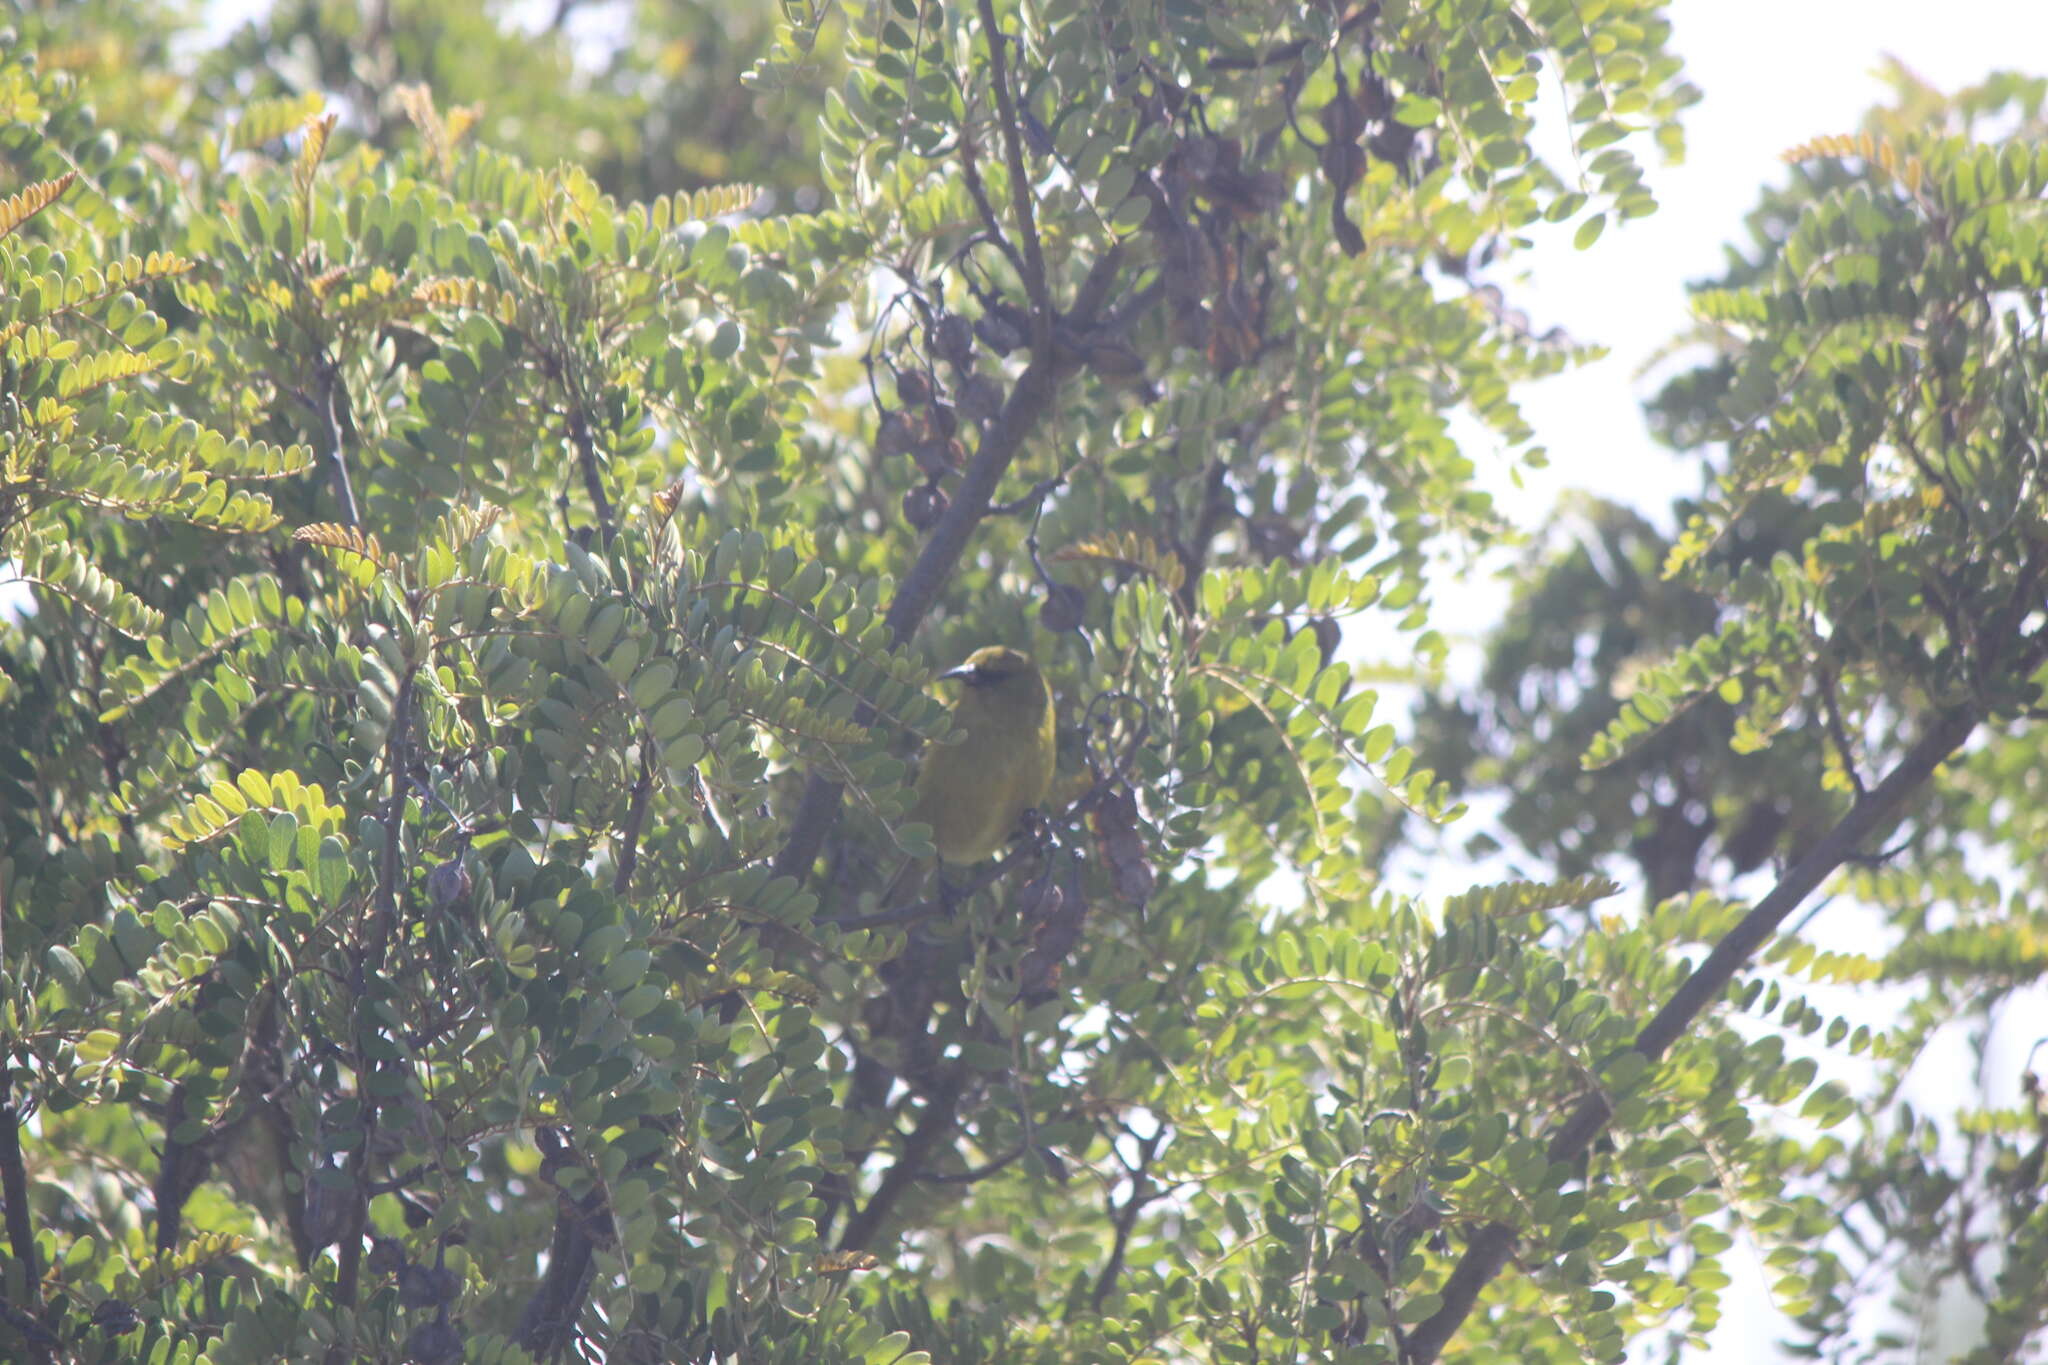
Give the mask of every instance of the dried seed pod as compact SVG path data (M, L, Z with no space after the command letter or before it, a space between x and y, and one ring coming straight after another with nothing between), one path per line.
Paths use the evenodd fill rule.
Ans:
M1184 138L1176 148L1175 153L1181 160L1186 174L1197 180L1204 180L1224 162L1227 147L1229 162L1234 165L1237 159L1236 144L1214 135L1205 134L1199 136Z
M955 409L952 405L939 401L933 401L928 410L933 431L942 437L952 438L957 433L959 424Z
M922 436L920 425L909 412L899 409L886 412L879 423L874 445L875 454L880 460L911 453Z
M920 406L930 401L932 394L932 384L928 375L917 368L895 372L895 386L898 399L906 406Z
M1023 923L1033 924L1057 914L1062 900L1062 892L1049 869L1028 883L1018 893L1014 909Z
M1082 589L1073 585L1055 583L1050 586L1039 608L1040 625L1054 633L1080 630L1085 618L1086 599Z
M932 325L929 342L932 352L962 372L971 370L974 359L974 327L965 317L955 314L945 314Z
M902 511L907 522L915 529L921 532L930 530L944 514L950 503L945 492L934 484L926 484L909 490L902 498Z
M1031 946L1019 961L1017 971L1018 999L1028 1007L1044 1002L1056 993L1064 964L1080 940L1088 910L1076 868L1071 868L1063 886L1054 888L1039 901L1037 918L1032 922Z
M1149 861L1145 843L1137 823L1138 813L1135 798L1128 787L1118 786L1097 803L1091 812L1090 821L1096 835L1098 852L1110 871L1112 885L1118 897L1130 904L1141 907L1148 901L1156 881L1156 875Z
M402 1244L394 1237L373 1236L370 1250L366 1259L366 1265L373 1274L393 1274L407 1263Z
M402 1306L415 1309L437 1307L454 1299L460 1291L460 1280L455 1272L440 1266L430 1267L412 1263L401 1268L398 1273L399 1300Z
M983 425L995 418L1000 411L1004 401L1004 390L999 382L987 376L973 375L961 385L955 395L955 404L959 414L976 425Z
M912 453L920 468L930 478L935 479L958 469L965 459L965 447L957 440L934 436L920 443Z
M1007 356L1026 341L1028 335L1019 324L1002 313L992 310L974 323L974 332L987 346L999 356Z

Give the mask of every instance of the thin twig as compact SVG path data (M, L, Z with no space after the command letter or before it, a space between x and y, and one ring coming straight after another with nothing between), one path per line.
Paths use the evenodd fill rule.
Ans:
M640 770L631 790L628 812L620 832L620 844L613 886L614 893L623 896L629 889L637 863L638 846L648 809L653 777L652 758L652 736L643 736Z
M1206 64L1211 70L1220 71L1252 70L1299 61L1306 53L1310 44L1307 39L1299 39L1269 48L1265 52L1246 56L1217 55L1209 57ZM1374 0L1345 17L1338 25L1337 34L1341 36L1377 15L1379 8L1378 0Z
M580 405L573 400L568 416L568 430L577 452L579 468L599 526L604 546L609 548L615 536L613 513L604 489L594 441Z
M958 1172L948 1173L923 1172L913 1177L921 1183L940 1184L972 1184L988 1178L1000 1172L1020 1159L1030 1150L1028 1145L1020 1145L1009 1152L982 1165Z
M408 795L407 752L415 679L409 670L396 691L385 749L389 796L383 819L383 845L379 852L375 908L356 964L365 983L382 974L385 951L400 918L399 887L403 872L401 849L404 811ZM338 1250L335 1301L346 1308L355 1306L369 1199L368 1165L377 1125L378 1105L361 1095L361 1140L348 1159L350 1201ZM368 1077L373 1069L366 1046L377 1026L358 985L354 1065L358 1077ZM346 1343L337 1341L335 1351L344 1351Z
M299 394L300 401L311 409L320 425L323 445L322 457L328 467L330 481L342 523L353 529L361 525L361 516L348 471L337 407L342 386L337 367L323 354L317 362L318 390L316 399Z
M1856 794L1860 798L1867 794L1866 786L1857 767L1854 753L1836 694L1837 674L1825 661L1825 650L1823 646L1819 671L1820 691L1823 704L1826 731L1836 750Z
M960 150L963 180L983 220L986 230L966 245L985 240L994 244L1011 264L1021 280L1026 274L1024 261L1001 228L1000 221L989 198L980 172L973 139L962 136Z
M1146 1206L1163 1196L1164 1192L1151 1188L1147 1174L1164 1134L1163 1129L1147 1138L1137 1139L1139 1159L1131 1173L1132 1187L1128 1198L1119 1206L1112 1203L1112 1214L1115 1231L1112 1250L1091 1292L1090 1306L1099 1311L1113 1288L1124 1263L1129 1241L1139 1215Z

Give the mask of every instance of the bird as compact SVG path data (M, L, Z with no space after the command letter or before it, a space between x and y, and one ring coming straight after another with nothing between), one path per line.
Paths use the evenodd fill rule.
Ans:
M950 711L954 726L965 733L960 743L929 746L921 761L911 819L930 825L940 862L964 866L981 861L1002 849L1026 812L1043 804L1051 789L1056 759L1056 720L1053 693L1030 655L1004 645L981 647L939 678L961 684Z

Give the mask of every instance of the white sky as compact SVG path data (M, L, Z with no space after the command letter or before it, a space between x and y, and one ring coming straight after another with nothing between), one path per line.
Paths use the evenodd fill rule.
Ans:
M1687 156L1682 166L1649 166L1649 182L1661 205L1658 214L1608 231L1591 251L1575 252L1563 231L1527 259L1528 287L1512 292L1539 330L1556 323L1581 340L1603 342L1614 351L1606 360L1527 391L1524 407L1549 449L1554 467L1512 508L1524 525L1539 519L1560 487L1576 487L1633 501L1661 514L1670 496L1695 489L1696 475L1651 445L1634 401L1652 390L1632 385L1632 373L1685 320L1683 283L1719 272L1723 244L1740 240L1741 221L1763 183L1783 181L1779 152L1816 135L1849 132L1885 91L1874 74L1885 54L1896 55L1924 79L1945 90L1970 83L2001 66L2048 74L2048 0L1675 0L1673 47L1706 97L1686 116Z

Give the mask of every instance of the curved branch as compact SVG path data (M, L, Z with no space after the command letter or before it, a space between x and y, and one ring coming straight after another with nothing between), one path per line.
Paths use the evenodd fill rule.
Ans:
M1981 718L1976 707L1964 707L1942 713L1885 779L1850 810L1713 949L1639 1033L1633 1049L1652 1062L1663 1054L1707 1006L1719 999L1735 975L1772 936L1787 916L1829 875L1851 858L1868 838L1895 819L1903 805L1969 737ZM1473 1309L1482 1290L1511 1258L1518 1234L1512 1225L1493 1221L1474 1234L1441 1291L1442 1306L1412 1331L1403 1358L1406 1365L1423 1365L1435 1359ZM1572 1163L1585 1154L1613 1115L1605 1094L1596 1091L1583 1097L1551 1139L1546 1154L1551 1163Z
M909 1188L923 1178L928 1158L956 1126L965 1080L957 1066L935 1088L917 1125L904 1140L902 1154L883 1178L869 1202L849 1222L837 1248L843 1252L870 1248L893 1206Z
M19 1138L23 1107L13 1096L14 1068L0 1064L0 1202L4 1202L5 1226L10 1251L20 1269L19 1300L33 1308L41 1303L41 1279L37 1261L37 1248L28 1202L28 1183Z
M987 513L994 491L1024 442L1049 407L1059 382L1051 357L1036 354L1013 389L1000 415L985 434L949 505L898 590L885 618L893 646L902 647L915 633L965 549L974 528ZM784 844L774 862L775 873L806 879L840 803L843 786L821 771L811 773Z

